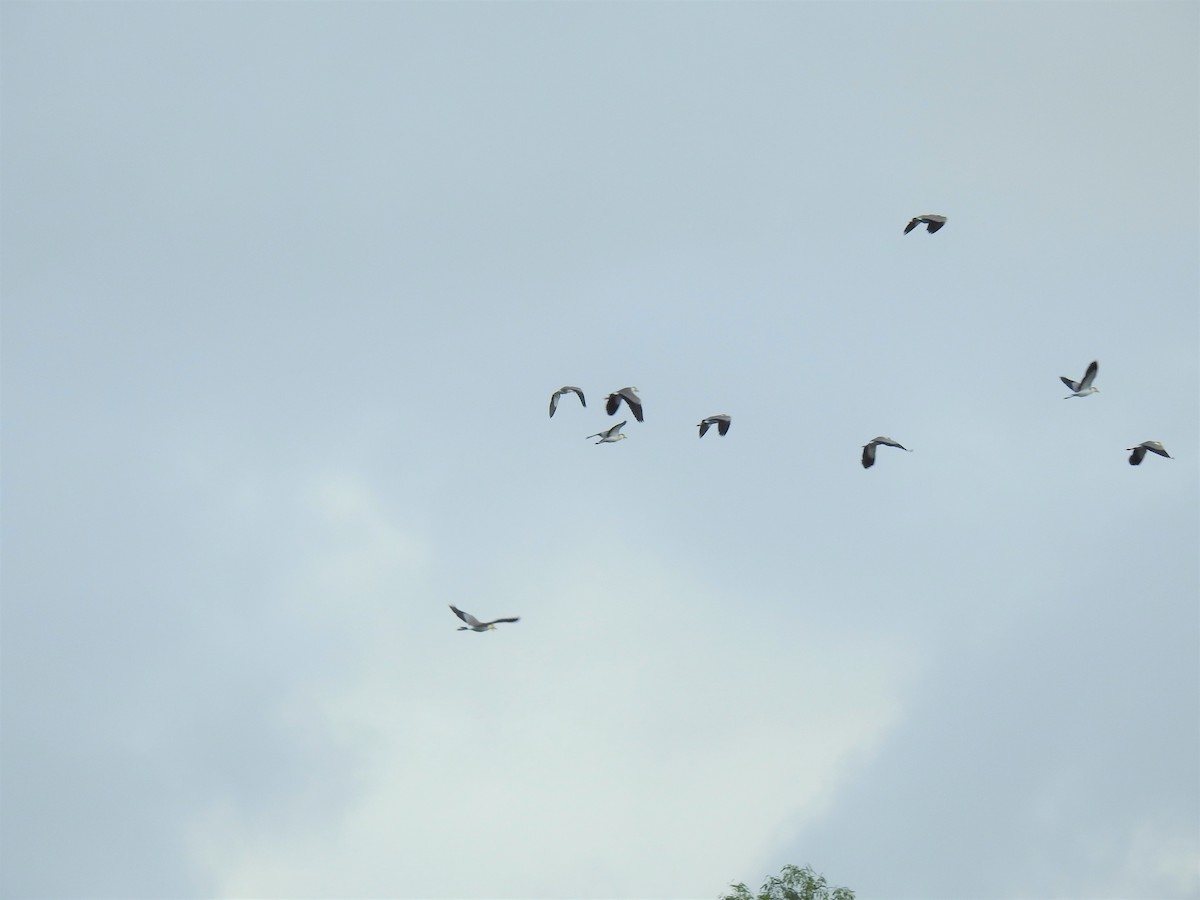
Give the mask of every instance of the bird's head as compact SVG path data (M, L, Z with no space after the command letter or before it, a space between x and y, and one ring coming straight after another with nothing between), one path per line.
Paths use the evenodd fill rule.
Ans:
M470 630L465 626L460 626L457 630L459 631L468 630Z
M496 626L493 622L493 624L489 624L487 627L487 630L496 630Z

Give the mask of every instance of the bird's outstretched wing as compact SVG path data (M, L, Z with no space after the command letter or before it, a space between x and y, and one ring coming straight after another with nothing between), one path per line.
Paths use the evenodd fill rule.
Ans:
M637 421L642 423L643 417L642 404L639 397L631 391L622 390L621 394Z
M453 612L464 622L472 628L481 627L481 623L475 617L470 614L460 610L451 604L450 607Z
M1130 465L1136 465L1140 464L1146 453L1151 452L1168 459L1172 458L1161 443L1157 441L1145 441L1133 448L1126 448L1132 451L1132 455L1129 459Z
M1092 361L1089 365L1085 374L1079 385L1078 390L1082 391L1091 386L1098 372L1098 361Z
M607 396L606 409L607 415L614 415L618 409L622 401L624 401L638 422L643 421L642 404L634 389L625 387Z

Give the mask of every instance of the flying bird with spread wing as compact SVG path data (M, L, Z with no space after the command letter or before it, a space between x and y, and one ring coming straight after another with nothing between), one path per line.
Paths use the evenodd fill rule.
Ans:
M1163 457L1170 459L1175 459L1167 453L1164 446L1161 442L1153 440L1143 442L1135 447L1126 449L1132 452L1128 460L1129 464L1135 466L1140 465L1148 451Z
M929 234L935 233L944 226L947 220L945 216L934 214L925 214L913 218L904 229L904 233L907 234L922 224L926 225L927 231Z
M1082 379L1077 382L1065 376L1060 376L1060 380L1074 392L1063 399L1070 399L1074 397L1086 397L1100 390L1092 384L1098 372L1098 361L1091 361Z
M625 387L608 395L606 399L606 411L609 416L615 415L622 401L626 404L638 422L643 422L642 403L636 387Z
M875 463L876 447L882 445L901 449L907 452L913 452L899 443L887 437L878 436L863 446L862 458L861 461L864 469L870 469Z
M579 387L571 386L564 386L552 394L549 405L549 416L553 417L558 406L559 398L565 394L573 392L579 397L582 405L586 408L586 402L583 391Z
M601 439L595 442L597 446L602 443L613 443L627 438L627 435L620 433L620 430L627 424L627 420L621 422L609 429L596 434L590 435L585 438L599 437Z
M470 614L460 610L451 604L450 609L466 624L456 629L459 631L468 630L476 632L484 632L495 629L496 624L503 623L514 623L519 621L519 617L501 618L487 622L481 622Z
M698 424L699 432L699 437L703 437L711 426L716 425L718 428L719 435L723 436L727 434L731 425L731 417L726 414L721 414L708 417L704 419Z

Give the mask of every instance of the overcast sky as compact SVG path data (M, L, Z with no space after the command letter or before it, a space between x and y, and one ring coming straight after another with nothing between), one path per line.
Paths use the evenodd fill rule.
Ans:
M1200 5L1193 3L146 4L5 2L2 14L3 383L2 894L15 898L706 898L798 863L869 898L1200 898L1200 178ZM609 425L603 396L627 384L640 387L646 415L615 445L584 440ZM485 634L460 632L448 606L522 620ZM1060 374L1078 378L1098 358L1100 394L1066 402ZM878 434L904 443L864 472L859 448ZM1125 449L1150 438L1174 455L1130 467ZM696 423L715 412L733 415L731 432L697 439ZM949 217L939 234L901 231L922 212ZM569 397L547 418L551 391L581 385L587 409Z

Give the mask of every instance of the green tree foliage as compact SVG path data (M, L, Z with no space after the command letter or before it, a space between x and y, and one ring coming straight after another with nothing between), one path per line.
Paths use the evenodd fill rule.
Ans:
M846 887L829 887L824 876L818 875L809 865L802 868L792 865L784 866L780 876L771 876L764 882L756 896L744 883L733 884L729 893L722 895L718 900L854 900L854 892Z

